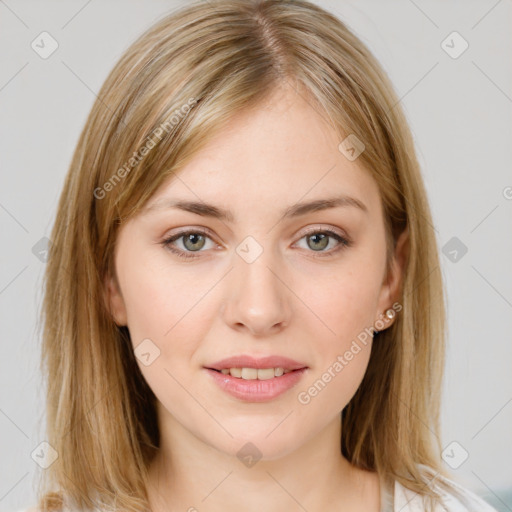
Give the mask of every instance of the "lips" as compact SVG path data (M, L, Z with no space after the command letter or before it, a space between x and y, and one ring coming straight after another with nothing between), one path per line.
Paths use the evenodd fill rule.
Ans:
M308 370L308 366L302 363L287 357L274 355L262 357L255 357L247 355L237 355L213 363L204 367L205 371L221 390L235 398L247 402L265 402L275 399L298 384Z

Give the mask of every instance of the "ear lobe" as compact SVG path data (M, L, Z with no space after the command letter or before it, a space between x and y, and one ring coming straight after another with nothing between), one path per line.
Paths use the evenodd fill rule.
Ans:
M127 319L126 310L123 297L122 297L119 286L115 277L108 274L105 279L104 299L108 310L113 318L115 323L119 326L127 326Z

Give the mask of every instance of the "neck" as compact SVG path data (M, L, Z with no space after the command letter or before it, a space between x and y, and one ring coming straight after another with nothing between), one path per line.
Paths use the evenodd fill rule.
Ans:
M304 443L294 451L269 460L264 455L256 462L247 459L246 464L237 455L221 451L196 436L167 414L161 425L161 441L160 450L150 467L149 495L152 512L189 511L227 512L244 510L248 512L294 510L304 510L311 512L335 508L342 510L376 512L380 511L380 496L378 475L354 467L342 456L339 448L341 436L341 420L339 416L325 427L318 435Z

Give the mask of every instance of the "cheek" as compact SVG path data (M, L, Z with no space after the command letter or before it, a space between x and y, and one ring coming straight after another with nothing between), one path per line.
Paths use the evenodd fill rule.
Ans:
M370 328L374 325L381 279L380 269L376 262L360 260L347 265L345 269L338 268L336 272L331 271L328 276L317 276L316 287L311 287L311 279L304 283L303 296L307 298L309 325L308 331L314 334L316 324L315 349L317 355L315 369L310 378L298 391L298 401L312 412L317 410L321 414L329 410L334 414L340 412L349 402L357 390L366 372L371 352L372 340L372 332Z
M175 265L171 268L164 255L146 254L142 257L137 257L135 250L131 253L125 252L123 261L119 261L119 273L126 308L128 328L135 354L147 345L150 352L158 355L148 367L138 361L139 366L147 382L157 395L162 388L175 400L180 401L185 398L169 374L174 376L180 382L188 381L190 377L190 369L203 363L198 358L198 351L202 342L208 335L208 330L216 310L212 303L213 295L209 292L218 280L211 272L198 273L197 269L183 267L179 269Z
M176 381L185 383L190 378L189 366L193 365L194 356L201 341L205 337L211 306L208 301L207 292L212 286L211 277L202 279L190 271L177 271L176 268L170 269L164 259L147 256L137 258L135 251L130 254L125 252L123 259L118 262L118 274L123 293L127 316L127 322L133 348L137 357L137 363L146 381L160 401L168 401L180 410L181 405L186 408L187 395ZM141 354L150 353L147 366Z
M173 337L175 333L182 325L186 325L190 328L196 316L201 297L206 295L209 283L188 271L182 271L170 267L166 264L165 257L156 256L149 254L139 257L132 253L119 262L119 274L122 281L123 296L126 308L129 328L135 343L135 338L146 337L161 341Z
M140 266L130 265L130 271L125 274L123 294L126 308L128 326L134 345L139 338L161 339L166 331L172 327L174 318L169 313L175 310L180 300L177 293L179 289L179 283L174 283L171 287L167 279L144 264Z
M307 408L309 414L325 415L329 410L334 418L350 401L359 387L367 370L372 348L372 332L366 327L368 314L363 311L365 304L360 301L353 304L347 300L345 311L337 316L334 310L331 319L326 316L336 334L316 338L316 363L310 377L298 391L297 396L298 402ZM344 301L340 299L340 305Z
M350 401L359 387L367 369L371 348L371 343L362 344L337 355L298 392L297 398L309 415L324 417L329 413L332 419L341 412ZM351 354L348 360L347 353ZM329 417L324 419L329 422Z
M379 272L374 272L370 266L358 265L351 265L349 269L337 269L315 280L315 286L311 286L311 278L305 278L300 295L308 299L304 302L308 305L310 322L320 323L322 336L326 343L327 347L341 349L366 328L370 328L374 324L380 289L380 282L382 278Z

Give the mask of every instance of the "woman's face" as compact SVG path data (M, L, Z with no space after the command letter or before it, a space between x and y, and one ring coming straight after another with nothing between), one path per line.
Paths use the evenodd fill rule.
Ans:
M266 459L272 459L292 452L332 424L357 390L368 365L372 340L368 330L392 304L399 276L385 274L385 235L382 205L377 185L369 173L337 149L341 142L319 114L298 94L289 89L274 93L270 102L239 115L175 176L161 186L142 213L127 222L120 230L115 253L116 280L108 280L111 305L117 324L128 326L138 365L157 398L161 425L173 425L218 450L234 455L250 441ZM223 359L241 356L249 359L222 363ZM330 205L322 201L350 197Z

